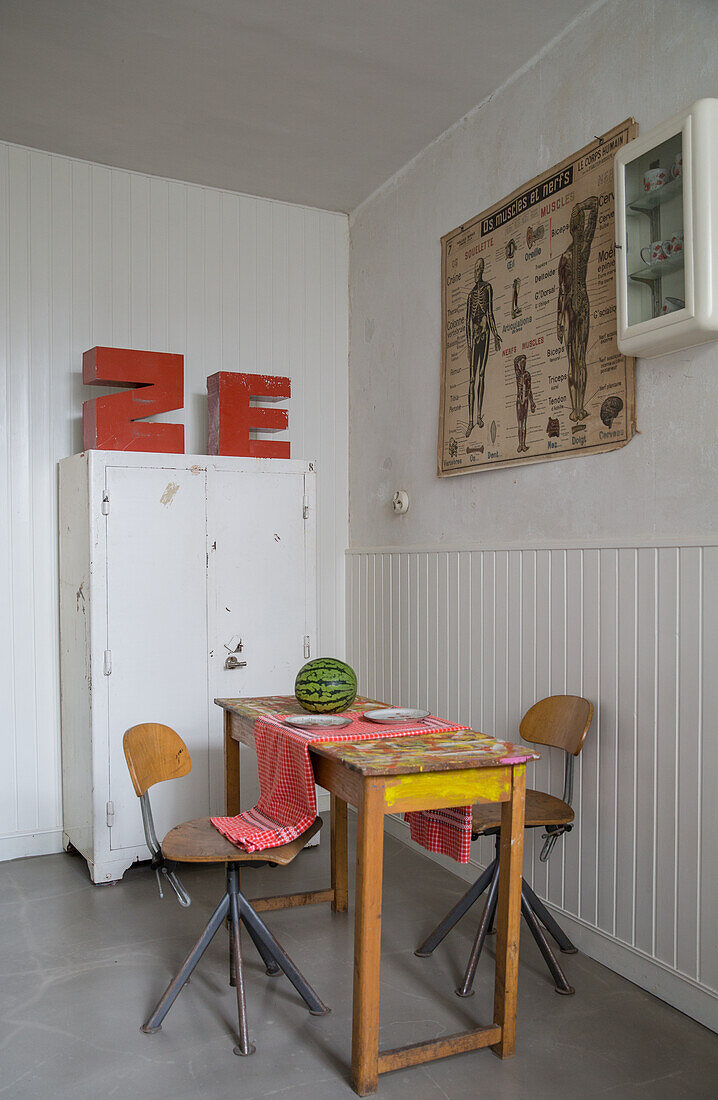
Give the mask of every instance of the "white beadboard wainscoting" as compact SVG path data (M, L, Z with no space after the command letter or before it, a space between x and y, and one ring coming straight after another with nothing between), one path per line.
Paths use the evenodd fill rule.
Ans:
M185 409L157 418L185 424L185 452L207 453L206 376L222 369L290 375L289 432L293 457L316 459L318 504L319 646L329 653L343 651L347 530L348 245L346 216L167 180L0 143L0 345L4 400L0 406L0 624L0 859L61 850L61 816L57 540L57 460L82 449L82 401L112 390L82 386L82 353L96 344L181 353L185 358ZM168 639L169 653L182 639Z
M575 773L575 829L558 844L548 864L540 864L541 830L527 833L525 875L535 890L556 910L580 948L715 1029L718 1025L718 742L718 545L684 545L452 550L350 550L348 561L348 651L363 693L397 705L420 706L489 734L517 740L521 715L539 698L558 693L580 694L595 702L595 717ZM561 795L564 754L543 748L541 759L529 767L528 784ZM471 881L492 856L493 842L487 837L474 845L473 865L445 864ZM409 839L404 825L391 821L392 832Z

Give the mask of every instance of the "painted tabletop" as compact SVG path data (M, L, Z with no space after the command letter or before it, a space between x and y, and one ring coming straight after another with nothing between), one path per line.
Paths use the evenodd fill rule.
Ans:
M453 732L430 732L414 736L334 743L327 741L311 744L311 752L340 762L351 770L367 775L384 775L457 770L516 764L539 758L539 754L530 746L501 741L475 731L465 730ZM217 705L246 719L253 719L269 714L306 714L293 695L236 699L214 699ZM351 711L362 711L388 705L365 697L357 696Z
M539 754L527 746L501 741L474 731L463 730L454 732L434 732L402 738L339 743L323 742L312 744L311 749L313 753L339 761L345 766L364 775L385 775L470 769L522 763L538 758Z

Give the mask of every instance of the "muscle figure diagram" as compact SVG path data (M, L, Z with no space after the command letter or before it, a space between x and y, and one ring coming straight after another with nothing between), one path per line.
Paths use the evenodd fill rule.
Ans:
M591 196L573 207L570 218L569 227L572 240L560 259L558 267L559 290L557 312L557 334L559 342L565 344L568 360L568 385L572 409L570 420L576 422L589 416L584 406L587 377L586 358L590 320L590 305L586 284L587 270L591 247L597 223L598 196Z
M484 260L479 258L474 267L475 283L467 298L466 317L466 335L470 374L468 400L469 423L465 433L467 438L476 426L483 427L482 411L485 383L485 370L489 352L489 339L493 336L495 352L501 348L501 340L497 328L493 310L493 289L491 284L483 280Z
M515 357L514 362L517 389L516 400L516 409L518 428L518 444L517 453L529 451L526 442L526 426L529 404L531 408L531 412L535 414L536 408L531 386L531 376L526 368L527 358L524 354Z
M513 281L512 304L512 309L511 314L513 319L520 315L522 311L520 305L519 307L518 298L521 281L519 277L516 277Z

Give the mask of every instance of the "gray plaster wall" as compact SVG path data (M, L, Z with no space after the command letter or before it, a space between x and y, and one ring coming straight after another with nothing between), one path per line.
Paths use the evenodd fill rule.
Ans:
M716 490L718 391L718 345L712 344L636 364L638 434L627 447L611 453L441 479L435 474L440 377L440 237L630 115L635 116L643 132L702 97L718 95L718 2L714 0L609 0L594 6L527 68L438 139L353 213L350 222L350 535L352 547L466 545L592 544L638 539L710 539L717 533ZM412 506L405 517L394 517L389 500L397 487L409 491Z

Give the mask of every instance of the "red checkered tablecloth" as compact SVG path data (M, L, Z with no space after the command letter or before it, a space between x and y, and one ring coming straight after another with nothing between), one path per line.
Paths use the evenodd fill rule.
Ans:
M403 817L409 826L411 839L429 851L449 856L459 863L469 863L472 832L472 806L406 812Z
M313 823L317 814L315 784L309 749L310 743L352 741L415 736L432 732L455 732L469 728L431 716L418 725L402 727L393 726L382 729L359 714L351 713L352 723L339 733L331 730L300 730L284 724L281 716L259 716L255 722L255 738L261 795L257 806L234 817L212 817L212 824L230 841L247 852L261 851L287 843L297 838ZM429 850L449 855L460 862L468 862L471 834L471 807L413 812L405 815L410 827L412 837Z

